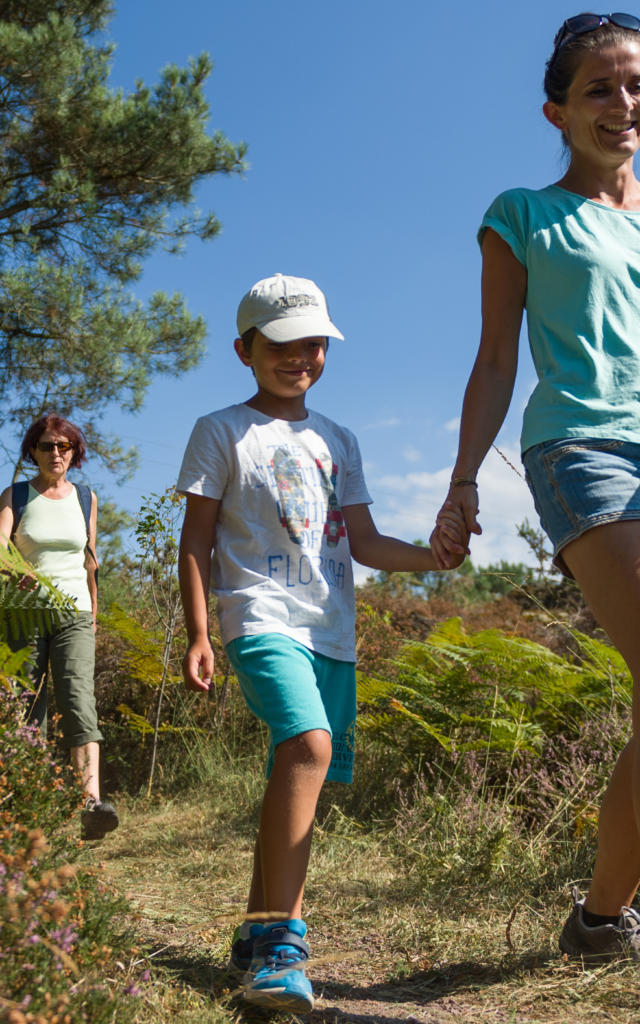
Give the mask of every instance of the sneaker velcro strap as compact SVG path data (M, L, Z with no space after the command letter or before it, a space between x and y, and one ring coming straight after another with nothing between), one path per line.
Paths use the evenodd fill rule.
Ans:
M285 927L280 928L273 928L257 937L254 944L254 957L266 957L276 952L277 948L282 946L293 947L300 955L300 959L308 959L310 950L308 944L296 933L290 931Z

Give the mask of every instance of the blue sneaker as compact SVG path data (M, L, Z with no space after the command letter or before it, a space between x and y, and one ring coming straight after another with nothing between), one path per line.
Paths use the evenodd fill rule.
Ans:
M300 918L264 925L261 934L254 939L254 953L250 968L244 979L242 998L255 1005L275 1010L281 1009L292 1012L306 1012L312 1010L314 1003L311 983L305 974L304 967L309 955L309 947L304 940L306 925Z
M235 929L232 940L229 968L243 974L249 970L253 956L255 938L262 932L264 924L256 922L245 921Z

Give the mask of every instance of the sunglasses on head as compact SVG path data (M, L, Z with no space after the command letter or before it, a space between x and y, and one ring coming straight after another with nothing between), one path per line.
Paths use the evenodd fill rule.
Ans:
M56 447L59 453L63 454L73 449L74 445L67 441L54 442L48 441L39 441L36 446L39 451L46 453L51 453Z
M556 34L554 41L554 50L550 63L552 63L559 50L573 37L593 31L605 24L611 24L621 28L640 32L640 19L635 16L617 11L616 13L602 14L585 13L566 19Z

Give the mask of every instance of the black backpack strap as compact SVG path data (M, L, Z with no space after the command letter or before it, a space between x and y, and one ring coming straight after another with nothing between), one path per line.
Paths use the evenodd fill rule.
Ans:
M79 483L81 484L74 484L80 505L83 512L87 533L87 538L89 535L90 522L92 499L91 489L85 484Z
M16 531L25 509L28 499L29 489L29 485L28 481L20 481L12 484L12 492L11 501L13 513L13 524L10 539L13 542Z
M92 493L90 487L85 484L74 484L81 508L84 516L87 533L87 543L86 548L91 556L96 567L95 571L97 580L98 569L97 568L98 564L96 555L90 545L89 540L90 521L92 504Z

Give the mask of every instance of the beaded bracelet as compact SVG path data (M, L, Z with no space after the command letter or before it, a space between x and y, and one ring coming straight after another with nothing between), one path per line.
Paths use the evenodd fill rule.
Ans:
M454 477L451 481L451 486L455 487L467 485L478 487L476 480L460 477Z

